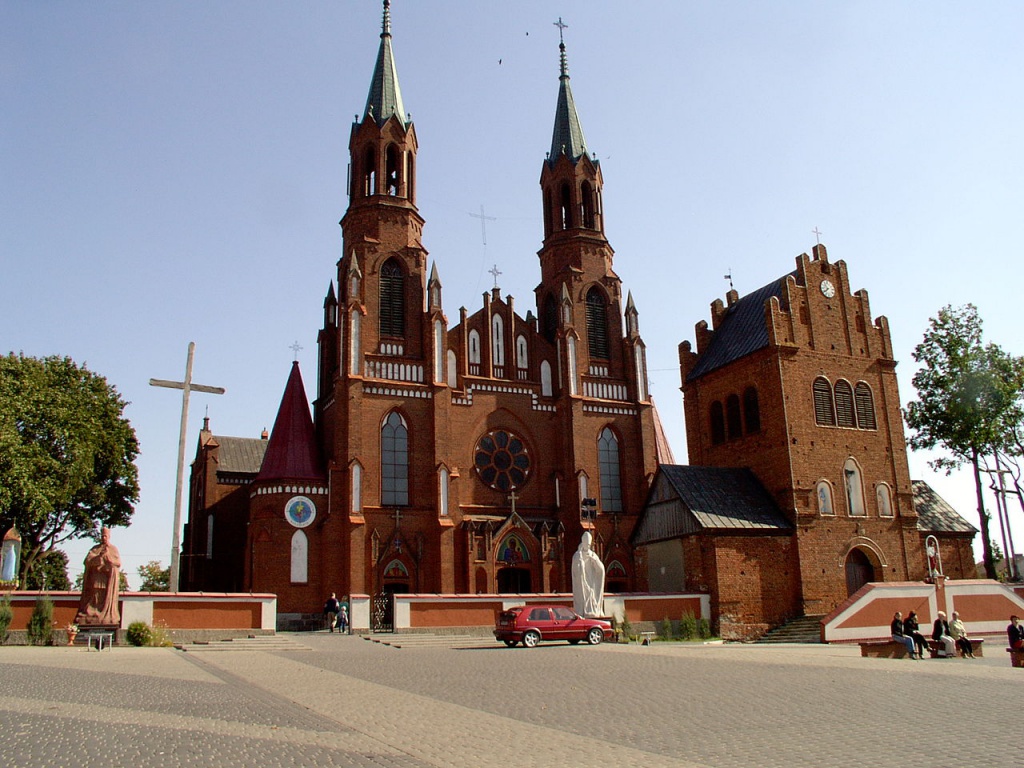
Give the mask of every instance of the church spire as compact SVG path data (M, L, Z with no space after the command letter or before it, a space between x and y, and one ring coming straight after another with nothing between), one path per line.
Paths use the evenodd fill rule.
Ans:
M563 32L567 27L560 18L555 24L559 28L560 42L560 63L559 90L552 141L548 161L553 164L564 153L574 162L587 152L586 143L571 91Z
M380 35L381 42L366 104L363 115L363 121L370 115L380 126L394 114L405 125L406 115L402 99L391 42L390 19L390 0L383 0L383 11L382 31Z

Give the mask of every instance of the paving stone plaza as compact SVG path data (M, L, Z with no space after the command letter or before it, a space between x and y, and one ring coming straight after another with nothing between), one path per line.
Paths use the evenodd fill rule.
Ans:
M635 766L928 766L1024 766L1020 720L1024 669L1012 669L998 640L984 659L916 661L860 658L858 648L832 646L564 645L508 649L483 638L476 647L390 647L357 637L321 633L295 636L296 648L201 653L118 647L103 653L76 648L0 647L0 765L19 766L435 766L484 767L598 765Z

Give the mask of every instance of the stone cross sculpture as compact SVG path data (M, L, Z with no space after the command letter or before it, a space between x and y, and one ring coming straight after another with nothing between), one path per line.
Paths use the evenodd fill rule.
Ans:
M601 616L603 608L605 569L600 559L591 547L593 535L588 531L583 534L581 542L572 559L571 570L572 575L574 610L578 615L589 618Z
M109 528L103 527L101 534L101 542L91 549L84 560L84 572L81 597L75 623L81 627L95 626L120 626L119 597L121 560L118 549L109 542L110 536Z

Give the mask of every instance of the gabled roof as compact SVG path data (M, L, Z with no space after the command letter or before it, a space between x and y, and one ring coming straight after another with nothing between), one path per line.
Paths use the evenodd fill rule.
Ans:
M380 47L363 116L364 120L371 112L377 124L382 125L394 114L403 125L406 125L406 114L401 94L391 42L389 1L385 0Z
M312 421L297 360L292 367L266 451L257 481L278 480L326 480L316 440Z
M677 538L704 531L728 531L774 533L791 533L792 526L751 471L744 468L721 468L662 464L659 468L643 511L631 539L635 546Z
M218 471L223 472L255 475L260 470L269 441L263 439L222 436L213 437L219 447L218 458Z
M918 516L917 529L923 533L960 533L974 535L979 531L965 519L924 481L914 480L912 484L914 503Z
M765 304L771 297L781 297L786 278L797 273L792 272L739 299L726 309L724 317L715 331L707 348L701 353L694 367L687 376L687 380L691 381L697 378L767 346L769 341L768 330L765 321Z

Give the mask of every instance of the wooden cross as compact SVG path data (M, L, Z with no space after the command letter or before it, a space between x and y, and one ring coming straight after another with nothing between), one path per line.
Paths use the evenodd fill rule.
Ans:
M177 592L179 583L179 563L182 493L184 476L185 450L190 392L194 391L215 394L224 394L226 389L192 383L192 374L195 343L189 342L185 378L180 382L154 379L150 378L149 385L170 388L181 389L183 393L179 440L172 545L169 573L169 592Z

